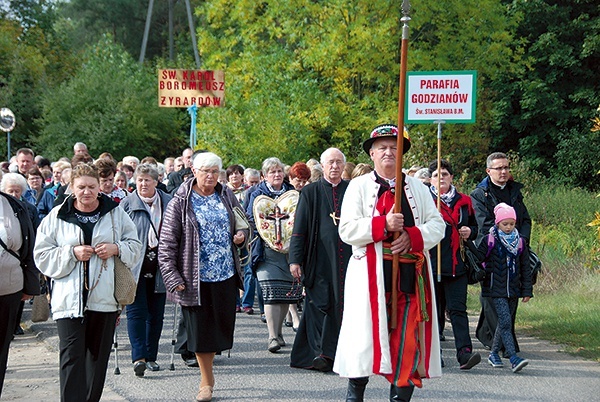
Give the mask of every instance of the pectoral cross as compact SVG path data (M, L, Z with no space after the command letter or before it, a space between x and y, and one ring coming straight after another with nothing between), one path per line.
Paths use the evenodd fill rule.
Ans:
M264 218L266 219L275 221L275 232L276 238L274 244L281 248L282 244L282 220L289 218L289 214L282 214L279 206L275 206L274 213L268 215Z
M336 227L338 223L337 223L340 219L341 218L336 216L336 212L335 211L328 215L332 218L332 220L333 222Z

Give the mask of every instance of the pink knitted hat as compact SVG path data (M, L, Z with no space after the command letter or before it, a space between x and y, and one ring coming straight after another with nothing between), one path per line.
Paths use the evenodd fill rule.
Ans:
M516 213L514 208L505 203L499 203L499 204L495 206L494 210L495 216L495 223L497 224L502 221L506 219L512 218L512 219L516 220Z

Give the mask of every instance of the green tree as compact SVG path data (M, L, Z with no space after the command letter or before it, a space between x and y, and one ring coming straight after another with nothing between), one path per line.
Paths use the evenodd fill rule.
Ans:
M442 2L416 2L410 25L409 71L432 71L477 70L477 107L476 122L472 124L444 124L442 131L442 156L452 162L457 172L472 172L479 176L484 174L485 159L490 152L491 132L498 128L499 122L497 117L502 109L502 104L497 102L498 93L493 85L500 75L510 74L518 68L519 54L519 46L512 46L516 40L513 33L518 21L507 17L507 8L498 1L472 1L451 0ZM415 157L411 160L416 163L426 163L437 158L436 151L437 125L417 125L410 128L415 147L410 153Z
M46 85L46 68L48 61L40 49L22 40L22 27L15 21L5 19L0 21L0 107L9 107L16 115L16 126L11 135L11 155L14 155L14 151L20 147L30 145L30 138L37 132L33 121L40 115L39 95L45 91ZM0 149L1 155L6 155L6 142L0 142Z
M594 107L600 103L600 8L597 1L589 0L566 2L551 0L515 0L509 3L510 17L518 20L516 35L520 40L515 44L523 50L519 69L498 79L495 88L498 94L498 101L504 104L503 114L498 117L502 124L492 132L495 146L509 144L520 151L521 155L532 163L535 169L563 180L570 184L592 188L598 186L600 181L592 175L598 169L598 160L588 156L600 153L600 142L597 134L590 131L590 120L594 114Z
M145 156L150 155L160 158L170 155L178 154L185 145L185 134L181 131L183 115L176 110L159 108L157 104L156 89L156 71L141 67L121 46L115 44L110 36L107 36L85 53L82 66L71 80L66 81L43 97L43 113L40 122L41 132L33 138L37 149L43 149L46 156L54 159L72 155L72 145L79 140L85 142L93 156L108 150L117 160L127 155Z
M235 161L247 154L254 166L266 156L278 155L288 163L317 156L328 146L338 146L353 160L365 160L360 144L371 127L383 122L397 121L400 23L400 2L352 0L277 2L255 2L240 0L213 0L204 2L198 10L203 28L199 33L199 44L206 69L225 69L227 79L227 105L224 109L206 110L200 127L206 134L205 147L224 153ZM412 38L409 53L409 70L440 70L476 69L480 71L478 124L473 128L457 127L449 128L450 138L448 152L464 163L486 148L489 141L486 134L494 123L493 94L486 85L495 78L498 69L508 69L512 51L508 46L512 22L504 17L505 9L496 1L452 1L437 3L413 1ZM417 127L410 131L415 142L411 156L427 160L435 155L435 127ZM232 129L237 140L231 144Z
M60 5L59 12L62 17L72 22L73 28L73 39L78 49L97 42L104 34L109 33L116 43L120 43L135 59L139 59L149 2L133 0L105 0L101 1L71 0ZM173 1L173 14L175 47L180 53L193 54L185 5L183 1L169 0L167 1L155 1L153 11L146 52L146 59L151 60L158 56L168 57L168 2ZM191 0L192 5L199 4L200 0Z
M68 39L61 32L55 30L57 18L53 2L45 0L12 0L5 5L0 22L0 90L0 101L3 107L11 107L17 118L17 125L11 136L13 150L23 146L31 146L31 139L38 131L35 121L41 116L41 98L52 86L70 76L74 70L78 54L71 52ZM35 151L43 153L43 149Z

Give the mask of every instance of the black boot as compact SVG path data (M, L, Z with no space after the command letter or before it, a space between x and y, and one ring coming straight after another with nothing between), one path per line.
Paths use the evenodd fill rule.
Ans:
M363 402L365 389L369 379L368 377L361 377L359 378L350 378L349 381L346 399L346 402Z
M396 385L391 384L390 393L390 401L402 401L406 402L410 401L414 390L414 386L400 387L394 386Z

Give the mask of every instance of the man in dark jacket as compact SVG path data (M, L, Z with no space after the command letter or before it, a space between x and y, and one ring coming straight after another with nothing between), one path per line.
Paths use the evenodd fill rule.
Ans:
M494 152L488 156L486 164L486 171L488 175L476 188L471 194L472 201L478 228L477 245L488 236L490 228L494 226L494 207L502 201L515 209L517 218L516 227L527 245L531 236L531 219L523 200L523 196L521 192L523 185L513 180L507 155L500 152ZM487 298L481 298L482 309L476 331L477 338L487 347L491 347L492 342L497 323L497 318L493 307ZM513 336L515 340L516 351L519 352L519 348L514 331L514 321L513 323Z
M191 170L194 154L193 148L186 148L182 153L182 158L184 165L182 169L178 171L174 171L169 174L167 178L168 179L167 192L174 196L176 191L179 187L188 177L192 176L192 170Z

